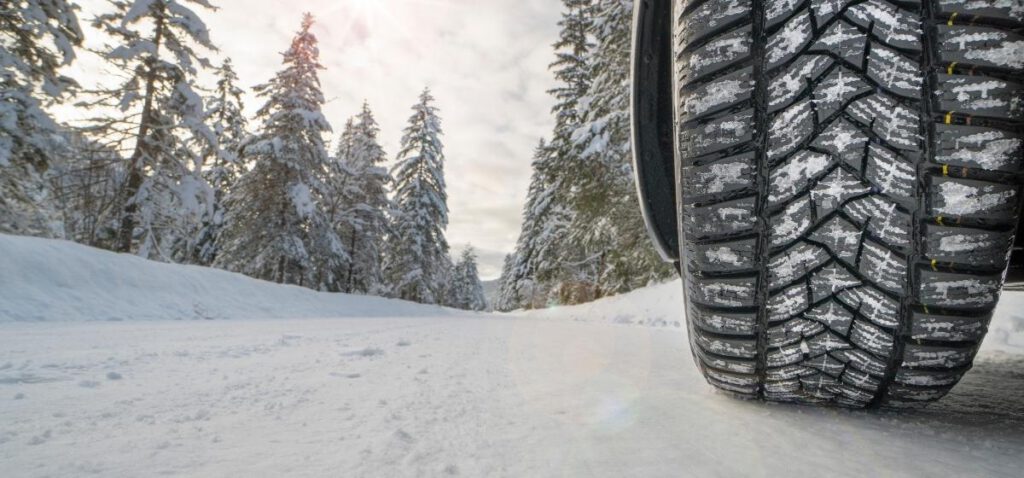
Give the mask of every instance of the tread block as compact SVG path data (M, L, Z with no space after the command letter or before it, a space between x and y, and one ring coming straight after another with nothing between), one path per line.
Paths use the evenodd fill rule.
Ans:
M805 317L823 324L829 329L841 335L846 336L854 319L853 314L833 300L819 305L804 314Z
M771 381L785 381L799 378L801 376L816 373L814 369L801 366L789 365L789 366L770 368L766 370L766 380Z
M994 306L998 300L1002 281L1002 274L983 276L939 272L925 270L921 272L919 296L920 303L930 306L938 306L950 308L986 308Z
M847 201L855 197L864 195L870 192L870 188L852 174L841 168L836 168L832 172L822 179L818 183L811 192L811 196L817 217L829 215Z
M694 352L701 361L708 367L714 368L725 371L737 373L752 374L756 372L756 363L754 360L717 356L708 354L700 347L693 347Z
M868 150L868 157L865 176L869 182L892 199L909 208L916 204L916 190L918 174L913 165L905 160L898 154L883 146L876 144L870 144Z
M755 335L756 314L752 313L744 313L720 311L714 311L703 308L695 304L690 305L688 318L698 327L718 334L729 335L738 335L751 336Z
M769 298L766 307L769 322L777 322L791 318L805 311L809 307L808 290L806 284L797 284Z
M767 156L770 161L775 161L795 150L799 145L813 134L815 122L813 107L813 103L809 98L796 103L777 114L771 121L771 126L768 133L768 149Z
M953 75L939 74L938 79L938 99L940 107L943 111L951 111L1018 121L1024 119L1024 85L992 77Z
M795 364L800 363L804 355L804 351L799 344L794 344L787 346L768 350L766 353L766 365L769 367L782 367Z
M758 388L756 376L745 376L738 374L733 374L705 368L707 380L713 385L719 388L732 392L747 395L753 395L757 393Z
M848 406L855 407L864 407L874 398L874 394L846 384L843 384L839 389L840 393L848 400L837 399L837 403Z
M835 216L819 227L810 235L811 240L825 245L831 253L848 265L855 265L859 250L862 233L858 227L839 216Z
M968 1L960 0L938 0L939 12L943 14L950 15L954 13L975 15L983 17L996 18L1007 18L1015 20L1019 22L1024 22L1024 2L1017 0L972 0Z
M704 237L739 233L753 230L757 220L755 213L755 200L752 196L705 206L687 205L683 217L683 225L687 235L695 239Z
M947 63L988 66L1000 68L1019 69L1024 67L1024 37L1001 29L985 27L956 25L952 26L938 25L939 39L939 53L941 60Z
M751 14L751 0L708 0L681 18L679 33L679 40L684 44L691 44L702 40L744 19L749 19Z
M980 341L984 336L991 318L991 313L972 316L954 316L916 311L911 315L909 331L911 339L937 341Z
M679 100L681 118L685 121L690 121L734 106L751 98L754 88L754 81L752 75L752 68L748 67L729 74L710 83L703 84L696 88L681 93Z
M765 3L765 13L766 27L770 28L780 23L797 11L797 9L803 2L803 0L767 0Z
M937 177L932 180L932 186L929 190L930 195L931 213L936 216L976 219L999 223L1004 222L1011 223L1015 221L1018 198L1018 187L1011 185L966 179Z
M928 258L941 262L967 264L1001 270L1005 268L1014 236L1012 231L999 232L980 229L953 227L946 227L933 224L928 224L925 230L925 254Z
M849 349L853 348L849 341L833 333L826 331L805 341L805 343L802 347L810 357L821 356L835 351Z
M830 156L816 152L804 150L797 153L779 166L772 170L769 181L769 205L773 206L791 199L808 187L812 181L822 176L834 166L835 162Z
M842 209L849 217L866 226L873 237L879 239L887 246L904 252L911 241L911 225L912 219L910 215L898 209L898 205L894 202L878 196L871 196L861 199L855 199Z
M882 329L866 321L856 320L853 325L850 337L850 341L858 347L882 357L888 357L892 352L895 341L893 337Z
M812 45L808 51L835 54L853 66L861 66L864 62L864 56L867 51L868 37L859 30L846 22L840 21L832 24Z
M753 113L751 109L703 124L684 128L680 131L680 140L679 147L680 155L685 158L692 158L720 151L741 144L750 140L753 132Z
M793 202L780 213L771 218L771 236L770 243L772 247L777 247L790 242L796 239L806 232L812 226L811 209L811 202L809 197L806 196Z
M946 347L931 345L920 345L908 342L904 349L903 367L920 368L938 368L951 369L965 366L970 363L976 351L976 347Z
M920 73L919 61L912 60L890 49L874 44L869 55L868 66L868 76L894 94L913 100L920 99L922 87L924 83L924 76Z
M833 60L824 55L803 55L795 62L786 68L784 72L771 79L768 88L769 97L768 104L768 113L773 113L792 104L801 93L809 87L809 81L814 81L819 77L833 64Z
M754 358L757 354L757 345L755 340L751 339L740 339L726 338L708 335L699 330L694 330L694 337L697 344L706 351L720 356L749 359Z
M753 163L754 159L754 153L746 153L699 165L683 166L683 184L689 199L694 200L706 195L714 195L750 189L754 187L756 169Z
M1005 131L982 127L938 125L936 130L937 136L936 161L940 163L998 171L1016 172L1021 170L1024 157L1024 136Z
M811 23L810 14L805 12L792 18L777 32L769 37L766 49L766 69L770 70L793 58L806 48L813 38L813 28Z
M728 307L752 307L755 299L757 278L744 278L712 279L693 277L688 282L691 296L697 303L711 306Z
M892 4L882 0L871 0L867 2L858 4L848 9L845 17L862 28L870 29L873 35L879 38L889 45L899 48L921 50L921 43L922 31L918 15L897 7Z
M864 243L859 263L862 276L870 278L877 286L894 293L904 293L907 279L907 266L906 259L896 254L889 249L871 240Z
M851 349L847 350L837 351L829 354L847 365L863 372L871 374L878 377L884 376L887 368L887 363L876 356L864 350Z
M691 52L683 54L676 64L679 69L679 77L681 82L693 82L742 62L750 56L752 43L750 27L745 27L716 38Z
M865 148L870 140L861 130L845 119L839 119L834 121L811 143L817 148L825 150L846 162L859 166L865 153Z
M837 297L846 305L868 319L872 323L882 327L893 328L897 326L900 312L900 302L882 293L873 287L867 285L843 291Z
M825 327L820 323L814 321L803 319L796 319L787 321L781 325L776 326L769 328L767 336L767 347L783 347L798 343L807 337L810 337L825 331Z
M872 87L862 80L860 75L852 72L844 67L836 67L816 87L813 94L814 103L819 119L824 119L832 117L841 111L844 104L856 97L868 92L872 91Z
M825 249L805 242L801 242L768 260L768 273L769 289L775 289L788 285L798 279L805 277L813 270L829 261L830 257Z
M799 379L788 379L790 380L772 381L767 381L764 388L766 393L771 394L776 394L780 396L796 396L793 392L798 392L802 386Z
M691 243L687 244L687 257L692 267L703 272L712 272L735 271L753 269L756 265L756 251L757 247L755 239L743 240L703 245Z
M846 268L836 263L830 265L814 273L811 279L810 284L812 295L812 302L816 303L826 299L848 289L862 285L862 282L851 274Z
M854 101L849 109L849 113L864 126L869 128L892 147L903 150L918 151L924 138L921 133L920 114L883 93L877 93L870 96L864 97Z
M895 382L899 384L923 387L948 387L957 383L963 374L963 371L942 371L902 368L897 371L895 378Z
M809 8L813 12L817 25L824 25L841 12L848 4L851 4L858 0L821 0L810 2Z
M803 364L808 367L817 370L826 375L833 377L839 377L845 368L845 365L840 361L827 354L824 354L804 361Z
M881 380L873 377L869 374L860 371L853 368L847 368L844 372L841 378L842 382L848 385L864 390L873 392L877 392L881 385Z

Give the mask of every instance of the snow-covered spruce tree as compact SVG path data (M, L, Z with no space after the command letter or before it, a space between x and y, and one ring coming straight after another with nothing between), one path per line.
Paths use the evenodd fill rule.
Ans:
M571 137L581 124L579 102L589 90L591 82L590 54L593 23L593 0L563 0L564 10L559 24L561 28L559 39L554 45L556 59L550 66L559 84L549 92L556 101L552 111L556 122L550 141L538 148L533 163L534 170L524 210L524 221L516 252L517 263L513 270L515 296L519 297L524 307L538 307L553 303L566 303L574 301L568 291L577 287L581 279L578 264L586 265L585 250L569 242L572 236L568 228L572 224L575 213L573 206L575 172L571 169L577 165L578 148Z
M498 289L496 301L494 305L494 310L499 311L508 311L515 310L519 305L520 301L514 294L514 289L510 286L514 283L512 279L513 271L516 261L515 254L506 254L504 258L501 274L498 280Z
M216 143L207 143L203 155L204 168L203 175L213 190L213 203L203 216L199 231L194 240L194 245L186 248L190 257L180 260L203 265L211 265L217 256L216 239L223 227L225 214L224 200L231 187L244 170L239 154L239 149L247 134L247 121L243 113L244 107L242 100L243 89L238 86L238 77L234 70L230 59L226 59L217 70L217 80L216 87L206 101L206 120L217 139Z
M344 292L380 295L384 293L383 262L384 240L388 230L387 215L393 207L388 195L388 188L393 179L383 164L387 161L386 154L379 143L379 127L368 104L364 103L362 110L353 121L349 121L341 138L335 160L339 164L330 182L332 194L336 195L331 208L332 222L350 257L339 273L340 290Z
M488 307L479 275L475 251L470 245L462 253L459 260L453 269L452 280L452 306L458 308L467 310L482 311Z
M625 292L670 275L671 270L658 259L647 238L641 216L637 212L637 201L631 164L630 117L630 65L632 0L596 0L593 30L598 42L591 54L590 66L593 78L587 93L579 102L581 125L572 136L578 153L572 157L577 166L571 168L573 189L572 208L575 213L569 231L569 242L586 253L588 267L594 269L595 279L590 294L594 299L610 293Z
M56 123L43 108L45 102L62 100L76 84L73 80L60 74L59 70L72 62L75 57L74 47L82 42L82 33L76 16L74 3L63 0L0 1L0 232L46 236L62 236L61 218L52 203L45 174L53 158L50 148L58 131Z
M445 187L443 146L440 139L441 125L429 89L424 89L405 129L397 162L391 171L395 181L394 196L395 207L386 272L392 295L402 299L425 303L444 303L445 263L448 259L448 245L445 235L448 219L447 195Z
M195 80L200 70L210 66L202 52L215 50L205 24L191 6L214 9L206 0L111 0L112 12L96 16L92 24L114 40L99 53L107 62L118 69L124 81L116 86L93 92L96 100L87 107L106 107L105 111L119 111L119 115L106 113L96 120L96 130L103 132L103 142L131 151L125 167L127 177L123 189L115 249L123 252L134 251L143 256L164 260L171 260L171 247L184 236L191 234L212 203L212 191L202 175L203 156L195 144L216 143L216 137L205 123L203 101L196 92Z
M570 214L554 201L560 185L558 177L552 166L554 154L542 138L535 152L532 165L533 172L523 212L523 221L514 256L515 261L511 269L504 295L507 309L514 309L522 307L531 308L545 305L547 292L538 281L538 277L553 278L558 271L556 246L559 241L552 235L565 232Z
M336 272L348 259L344 247L322 209L320 202L329 192L324 182L329 160L322 135L331 128L321 111L324 100L318 75L321 67L316 37L310 30L315 20L306 13L299 31L283 56L284 67L267 83L256 87L256 93L267 101L256 113L261 125L259 133L244 140L241 149L242 158L253 167L238 179L225 200L226 223L218 239L219 253L213 265L262 279L320 289L336 281Z

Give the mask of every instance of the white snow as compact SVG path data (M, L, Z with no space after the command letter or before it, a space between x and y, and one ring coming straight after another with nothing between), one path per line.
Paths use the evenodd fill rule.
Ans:
M1006 292L975 366L949 396L926 410L863 412L740 401L711 390L693 364L682 319L681 285L676 281L581 306L505 314L474 314L389 300L327 294L261 282L214 270L154 263L58 241L0 236L0 460L4 476L528 476L923 476L1016 476L1024 449L1024 380L1024 293Z
M939 187L943 201L943 205L936 208L939 213L953 215L966 215L986 212L994 208L1001 206L1016 195L1015 190L997 191L990 186L981 186L977 187L955 182L944 182Z

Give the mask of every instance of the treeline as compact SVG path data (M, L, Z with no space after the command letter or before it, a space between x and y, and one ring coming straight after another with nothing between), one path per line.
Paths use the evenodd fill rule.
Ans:
M445 235L448 219L441 123L430 90L424 90L414 105L393 168L387 170L388 157L379 143L380 130L368 105L344 124L333 153L328 153L327 137L333 129L323 114L318 43L311 31L313 16L306 14L274 77L254 89L263 104L252 119L244 116L243 90L228 58L214 67L210 58L217 50L201 17L213 8L206 0L111 0L108 13L95 16L84 31L69 0L24 0L0 3L0 143L0 232L60 238L161 261L217 267L272 281L326 291L379 295L476 310L487 308L472 248L453 262ZM85 89L61 70L73 62L86 34L101 34L109 43L97 52L120 83L100 89ZM59 125L48 111L57 105L73 106L96 117L83 126ZM216 77L215 85L203 85L200 77Z
M524 210L522 230L514 253L506 257L500 282L499 311L578 303L637 288L670 277L672 270L660 261L647 238L637 201L631 164L629 96L632 0L564 0L559 40L554 44L555 61L550 65L559 85L550 92L556 101L552 112L556 124L549 139L540 141L534 156L532 177Z

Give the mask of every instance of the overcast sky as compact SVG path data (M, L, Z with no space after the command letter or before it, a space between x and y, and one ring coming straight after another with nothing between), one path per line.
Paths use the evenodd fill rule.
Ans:
M512 251L519 231L521 209L529 180L531 154L539 138L550 133L552 122L549 112L552 102L546 92L554 83L547 66L553 58L550 46L556 39L561 1L554 0L211 0L220 10L211 13L195 7L210 28L213 40L222 50L211 57L230 56L246 88L266 81L280 68L280 55L288 46L306 10L318 19L314 31L320 41L321 60L326 69L320 74L326 99L325 112L338 134L349 116L355 115L364 99L369 102L382 128L382 143L393 160L410 108L425 85L432 89L442 116L451 225L447 234L455 254L471 242L479 254L481 274L487 280L498 276L504 254ZM84 52L71 72L85 85L104 79L100 63ZM82 27L107 4L102 0L80 0ZM250 114L260 106L250 92L245 106ZM96 35L87 28L92 40L86 43L96 47Z

